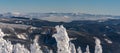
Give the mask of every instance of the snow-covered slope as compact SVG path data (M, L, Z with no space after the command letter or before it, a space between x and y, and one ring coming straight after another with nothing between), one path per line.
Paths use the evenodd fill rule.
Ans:
M39 36L35 36L34 41L33 39L33 43L30 44L30 50L25 47L26 46L19 43L15 44L11 44L11 41L3 39L4 35L5 36L7 35L3 33L1 29L0 30L0 53L44 53L41 49L41 47L38 43ZM68 38L68 34L66 30L63 26L64 25L60 25L59 27L59 25L55 27L57 31L57 33L55 34L53 34L53 36L55 39L57 43L57 53L83 53L81 49L81 47L80 47L76 49L74 44L71 42L69 36ZM96 42L95 40L96 45L95 48L95 53L102 53L102 46L100 44L100 40L97 38L95 38ZM86 51L85 53L90 53L89 48L89 47L87 44ZM48 53L53 53L52 50L47 50L50 52Z
M33 44L31 44L30 49L31 47L31 51L30 51L24 47L24 45L19 44L19 43L14 45L13 46L9 40L2 39L4 38L2 37L6 35L1 31L1 28L0 31L0 53L42 53L39 47L37 42L36 41L35 39Z

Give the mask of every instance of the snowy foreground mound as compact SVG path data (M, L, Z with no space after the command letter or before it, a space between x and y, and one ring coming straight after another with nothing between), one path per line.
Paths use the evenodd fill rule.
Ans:
M62 26L57 26L55 27L57 31L57 32L55 35L54 33L52 37L54 37L57 43L57 53L90 53L89 49L89 45L87 45L86 50L86 52L82 52L80 45L77 49L75 49L75 45L71 42L69 36L68 38L68 33L67 33L65 28L61 25ZM33 44L30 44L30 49L26 49L24 45L18 44L20 43L13 45L12 46L11 41L3 39L3 38L6 34L3 33L1 29L0 30L0 53L43 53L41 49L41 45L40 47L38 43L38 39L37 35L33 41ZM98 38L94 37L95 41L96 39L95 44L96 44L95 49L95 53L102 53L102 48L100 40ZM48 53L53 53L53 51L51 50L47 50L50 52Z

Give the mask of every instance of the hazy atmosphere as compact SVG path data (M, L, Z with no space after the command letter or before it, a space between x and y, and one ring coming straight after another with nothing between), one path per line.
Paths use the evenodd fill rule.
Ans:
M103 14L116 15L120 15L120 6L119 8L120 3L119 3L120 1L118 0L0 0L0 13L11 12L16 12L27 13L38 12L42 12L40 13L45 12L67 12L65 13L70 12L79 12L83 13L98 14Z

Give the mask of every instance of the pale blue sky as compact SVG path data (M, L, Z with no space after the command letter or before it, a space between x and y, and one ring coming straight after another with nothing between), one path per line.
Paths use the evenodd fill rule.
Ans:
M77 12L86 13L101 14L109 14L116 15L120 15L120 0L0 0L0 13L9 12L20 12L24 13L37 12L54 12L52 11L61 12Z

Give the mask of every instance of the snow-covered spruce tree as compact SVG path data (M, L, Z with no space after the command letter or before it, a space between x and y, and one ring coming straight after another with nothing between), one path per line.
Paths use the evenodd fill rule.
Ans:
M10 41L7 41L2 38L6 35L2 32L1 28L0 30L0 53L29 53L29 52L25 47L24 49L24 45L18 44L12 45Z
M71 53L76 53L75 45L74 44L70 42L70 44L69 48Z
M7 41L2 38L6 35L2 32L1 28L0 30L0 53L12 53L12 48L13 46L10 41Z
M86 51L85 53L90 53L89 48L89 46L87 44Z
M55 27L57 31L57 33L52 36L56 39L57 43L57 53L76 53L75 45L74 44L70 42L70 40L68 36L68 34L66 30L63 26L64 25L58 26ZM79 51L78 50L79 53L82 52L80 48L78 49Z
M41 49L39 48L41 48L38 43L38 40L39 36L36 36L34 40L34 41L33 45L32 43L30 47L31 53L43 53Z
M96 46L95 47L95 53L102 53L102 49L101 42L98 38L94 37Z
M57 26L55 27L57 31L57 33L52 36L56 39L57 43L57 53L70 53L69 46L69 38L65 28L61 25L62 26Z
M81 47L78 47L77 50L78 53L82 53Z
M13 53L30 53L29 50L28 51L25 47L24 49L24 45L18 44L14 45L13 46Z
M12 45L10 41L7 41L2 38L6 35L2 32L1 28L0 31L0 53L42 53L42 50L41 52L40 47L37 42L38 41L38 37L36 36L35 40L34 38L34 42L35 43L31 44L30 50L31 48L31 51L28 50L24 47L25 46L18 43L14 45Z

